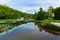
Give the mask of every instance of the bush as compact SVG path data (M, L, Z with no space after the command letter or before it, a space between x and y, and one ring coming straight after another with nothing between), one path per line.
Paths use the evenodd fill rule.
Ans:
M41 21L41 25L44 26L48 24L54 20L52 18L48 18L48 19Z

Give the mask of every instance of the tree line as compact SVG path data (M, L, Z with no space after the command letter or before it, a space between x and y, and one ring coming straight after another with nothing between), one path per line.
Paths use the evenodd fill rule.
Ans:
M24 12L19 11L9 7L5 5L0 5L0 19L18 19L22 17L24 17L26 19L31 19L42 20L50 18L56 19L57 21L57 19L60 20L60 7L53 8L52 6L49 7L47 11L43 10L43 8L40 8L38 12L35 12L35 14L31 14Z
M36 15L35 19L38 20L44 20L50 18L54 19L55 20L60 20L60 7L53 8L51 5L47 11L43 10L43 8L40 8L38 12L35 12L35 17Z
M30 18L34 18L34 15L32 14L30 14L23 12L16 10L5 5L0 5L0 19L17 19L23 17L26 19Z

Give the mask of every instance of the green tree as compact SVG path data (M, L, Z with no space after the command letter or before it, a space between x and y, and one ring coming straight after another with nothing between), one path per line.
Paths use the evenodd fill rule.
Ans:
M43 20L48 18L48 12L44 11L41 7L39 11L36 15L36 19L39 20Z
M54 8L51 6L50 5L48 11L49 15L47 16L52 17L53 14L54 16Z
M28 18L33 18L35 16L32 14L30 14L23 12L16 10L5 5L0 5L0 19L17 19L21 17Z
M56 20L60 20L60 7L59 7L55 9L54 16L55 21Z

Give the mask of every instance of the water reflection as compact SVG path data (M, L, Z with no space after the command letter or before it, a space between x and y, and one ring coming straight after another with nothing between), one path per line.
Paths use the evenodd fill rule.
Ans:
M49 29L46 28L41 26L40 23L36 23L34 24L38 26L36 27L38 27L40 32L43 30L45 30L45 32L49 32L48 33L60 36L60 32L59 32Z
M4 32L4 31L8 32L7 31L13 28L18 26L19 25L24 24L29 22L20 21L22 22L11 23L7 24L9 23L4 23L0 24L0 33ZM52 31L54 30L48 29L46 28L41 26L40 23L34 23L36 27L37 26L38 27L40 32L42 32L44 29L44 31L49 33L52 34L56 35L60 35L60 32Z
M0 35L0 40L60 40L60 36L53 35L49 34L49 32L46 31L47 30L41 27L41 25L37 23L34 23L34 22L29 22L30 23L22 24L22 25L19 25L20 23L18 23L17 27L16 27L16 29L13 29L11 32L8 32L5 34L4 35ZM36 26L36 25L38 25ZM14 24L15 25L15 24ZM19 25L19 26L18 26Z
M11 29L18 26L19 25L27 23L28 22L20 21L22 22L10 23L0 23L0 33L5 32L6 30L6 32Z

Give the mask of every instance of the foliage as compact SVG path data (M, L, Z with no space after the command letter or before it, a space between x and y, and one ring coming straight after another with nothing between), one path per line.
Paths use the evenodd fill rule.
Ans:
M60 23L60 20L55 20L52 22L56 22Z
M28 22L22 21L14 23L0 23L0 33L5 32L12 29L13 28L20 26L19 25L27 23Z
M51 29L55 31L60 31L60 27L57 26L52 24L48 24L44 26L47 27L45 28Z
M5 5L0 5L0 19L17 19L22 17L27 18L34 18L34 15L32 14L30 14L23 12L13 9Z
M54 19L56 20L60 20L60 7L58 8L56 8L54 14L55 14Z
M54 13L54 11L55 9L51 6L50 5L48 11L49 15L48 16L52 18Z
M48 12L44 11L43 10L41 7L38 13L35 13L37 21L38 20L43 20L48 18Z
M50 24L48 23L55 21L51 18L47 18L49 19L43 20L41 21L41 25L44 26L48 24Z
M48 19L41 21L41 25L46 28L56 31L60 31L60 27L59 27L55 25L51 24L51 22L60 22L56 20L51 19L53 18L48 18Z

